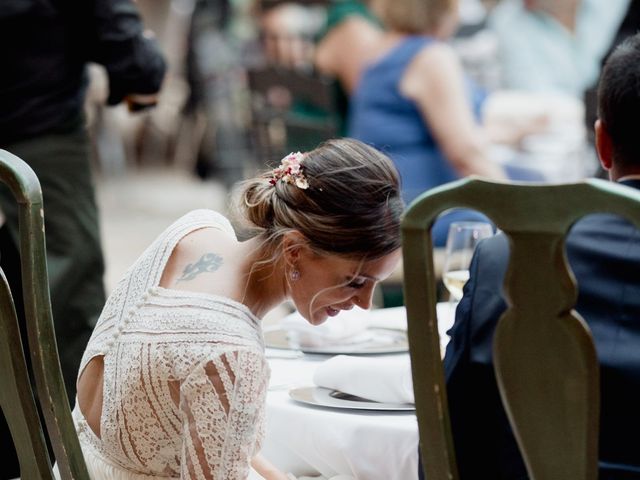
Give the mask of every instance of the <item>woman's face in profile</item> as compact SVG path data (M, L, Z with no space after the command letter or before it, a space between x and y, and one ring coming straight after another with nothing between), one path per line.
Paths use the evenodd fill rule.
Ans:
M317 325L322 323L329 317L337 316L342 310L349 310L355 306L365 309L370 308L374 287L378 282L387 278L398 265L401 253L399 249L379 259L367 261L350 260L334 255L318 255L307 248L303 251L295 265L300 274L298 279L289 281L290 296L300 314L312 324Z

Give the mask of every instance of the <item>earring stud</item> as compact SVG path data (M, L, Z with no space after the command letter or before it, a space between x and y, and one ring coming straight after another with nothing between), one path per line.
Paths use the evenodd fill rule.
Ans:
M299 280L300 276L300 272L296 269L295 269L291 271L290 276L290 277L292 281L296 281Z

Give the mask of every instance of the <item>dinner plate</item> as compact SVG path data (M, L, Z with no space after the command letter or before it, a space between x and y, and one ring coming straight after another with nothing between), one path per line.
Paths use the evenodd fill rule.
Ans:
M402 330L398 330L381 328L371 328L367 330L367 335L363 336L361 341L355 341L351 343L327 344L320 346L314 346L302 345L296 340L296 336L285 330L275 329L264 332L265 347L292 350L296 350L308 353L330 355L338 355L342 354L353 355L370 355L392 353L402 353L408 351L408 341L406 332Z
M300 403L316 406L340 409L372 410L375 411L414 411L416 407L412 404L398 403L387 403L377 402L322 387L312 386L310 387L302 387L291 389L288 394L292 399Z

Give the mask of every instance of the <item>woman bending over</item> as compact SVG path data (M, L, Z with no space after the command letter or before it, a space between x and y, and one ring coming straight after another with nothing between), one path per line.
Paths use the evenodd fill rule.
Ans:
M397 264L400 244L399 227L402 208L397 170L386 156L356 140L331 140L309 153L288 155L279 167L244 183L239 206L254 235L239 243L227 218L211 210L198 210L185 215L164 231L129 269L108 300L87 347L81 365L74 418L92 479L247 479L251 463L266 479L286 478L259 455L269 371L264 351L260 319L278 304L289 299L312 325L353 307L369 308L375 284L389 275Z

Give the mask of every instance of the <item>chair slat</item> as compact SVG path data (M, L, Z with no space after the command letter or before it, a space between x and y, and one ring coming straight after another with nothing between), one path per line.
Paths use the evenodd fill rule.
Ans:
M47 452L46 444L37 409L31 388L14 303L4 272L0 268L0 379L2 379L2 388L0 388L0 405L12 435L19 459L22 478L32 478L53 479L53 475Z
M43 201L39 182L33 170L23 161L7 151L0 150L0 180L9 186L19 206L19 227L23 294L28 341L38 400L41 406L46 425L46 432L53 448L62 479L90 479L87 470L74 426L61 372L50 303L46 258ZM31 415L31 411L7 409L3 412L8 417L24 415ZM18 378L21 389L31 388L31 382L25 383L23 378ZM51 478L48 476L27 476L23 474L26 478ZM39 445L33 444L32 449L40 449ZM10 345L17 349L20 342ZM5 305L4 310L14 307Z

